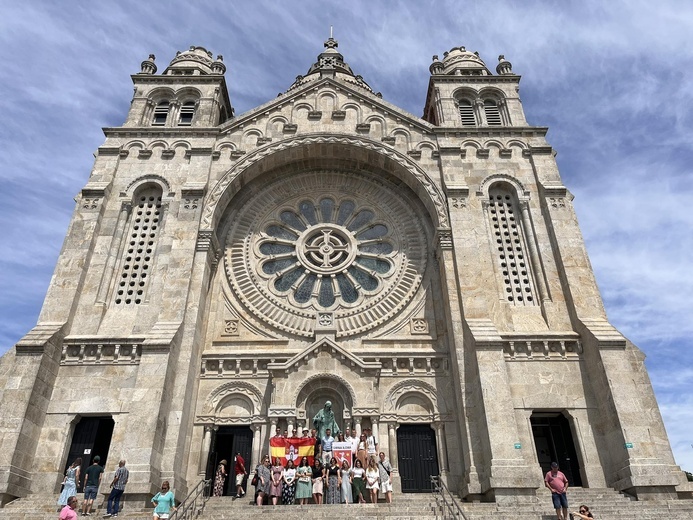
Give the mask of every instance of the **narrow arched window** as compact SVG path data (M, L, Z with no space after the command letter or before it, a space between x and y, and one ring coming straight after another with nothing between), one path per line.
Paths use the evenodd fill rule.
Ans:
M114 301L116 305L137 305L145 301L157 243L160 232L162 217L162 189L157 186L147 186L137 192L134 198L128 233L126 237L119 272L119 277L116 282L115 297Z
M179 120L179 126L191 126L195 110L195 102L190 101L185 103L181 106Z
M165 100L158 103L154 110L154 116L152 124L154 126L165 126L167 120L170 107L170 102Z
M484 99L484 108L486 119L487 124L490 126L502 126L500 112L496 101L492 99Z
M532 273L530 260L527 254L526 240L518 201L514 192L511 188L503 184L495 184L489 191L488 214L492 238L497 264L503 280L503 296L505 300L515 305L536 305L536 294Z
M473 107L471 101L465 99L459 100L459 110L461 121L463 126L476 126L476 120Z

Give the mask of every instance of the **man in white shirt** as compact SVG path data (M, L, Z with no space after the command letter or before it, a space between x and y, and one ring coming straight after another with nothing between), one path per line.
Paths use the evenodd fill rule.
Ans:
M370 429L365 429L366 437L366 444L367 458L370 462L370 457L375 457L377 463L378 448L378 444L377 440L375 436Z
M353 437L349 427L346 427L345 441L351 443L351 452L352 458L349 466L353 466L355 459L359 439L356 436L356 432L353 433Z

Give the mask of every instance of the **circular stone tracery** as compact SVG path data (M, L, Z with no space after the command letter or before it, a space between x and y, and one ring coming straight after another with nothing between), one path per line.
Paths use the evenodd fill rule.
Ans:
M338 273L349 267L356 257L357 247L356 240L348 231L340 226L324 223L306 230L298 239L296 250L303 266L319 275L328 275Z
M275 181L258 192L238 212L228 233L226 253L226 273L235 295L259 318L282 330L305 336L312 336L318 312L333 311L338 336L351 335L376 327L403 308L411 299L418 288L426 265L425 234L411 209L412 203L396 194L395 188L379 179L377 183L357 173L313 172Z

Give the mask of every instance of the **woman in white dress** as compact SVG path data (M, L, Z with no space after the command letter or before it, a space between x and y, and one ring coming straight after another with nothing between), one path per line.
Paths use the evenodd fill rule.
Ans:
M352 487L351 474L349 464L347 460L343 460L340 472L341 480L341 503L346 504L353 504L353 494Z
M377 503L379 487L379 472L375 458L376 457L370 457L368 463L368 467L366 471L366 489L370 489L370 499L371 503Z

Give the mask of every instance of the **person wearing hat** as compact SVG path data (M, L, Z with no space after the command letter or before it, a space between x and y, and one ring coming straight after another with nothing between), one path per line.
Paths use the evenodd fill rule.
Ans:
M554 508L555 508L558 520L568 520L568 505L566 493L568 486L568 481L564 474L559 469L557 462L552 462L550 471L546 473L545 480L544 478L545 486L552 492L552 500Z
M226 469L227 461L224 459L222 459L219 464L215 476L213 491L213 496L218 497L222 496L224 491L224 486L225 480L227 473Z
M103 467L99 465L100 460L100 456L96 455L92 460L93 464L89 466L85 472L86 479L85 486L84 499L82 509L82 516L90 516L94 499L97 497L98 489L100 485L104 469Z

